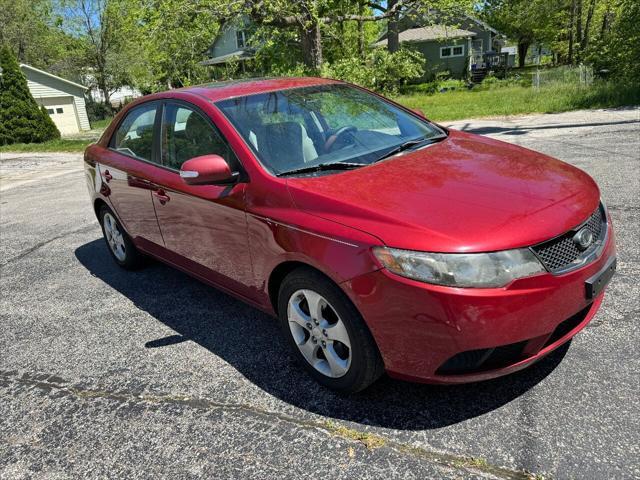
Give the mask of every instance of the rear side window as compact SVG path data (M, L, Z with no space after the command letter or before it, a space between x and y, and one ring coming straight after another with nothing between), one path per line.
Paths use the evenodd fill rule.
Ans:
M157 104L147 104L135 108L129 112L118 128L111 140L111 148L121 153L148 161L153 161L152 153L153 149L154 127L157 109Z

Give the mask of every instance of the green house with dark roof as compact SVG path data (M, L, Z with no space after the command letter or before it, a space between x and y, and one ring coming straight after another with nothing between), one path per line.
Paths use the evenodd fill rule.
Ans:
M504 62L513 61L500 54L501 49L505 42L506 37L481 20L465 15L449 20L445 24L436 12L432 12L428 20L414 16L405 16L400 21L399 41L401 46L420 52L425 57L425 74L422 80L430 80L438 73L447 71L452 78L473 78L479 75L484 76L488 70L494 69ZM379 47L387 47L387 35L385 32L375 44ZM442 23L430 23L434 21Z

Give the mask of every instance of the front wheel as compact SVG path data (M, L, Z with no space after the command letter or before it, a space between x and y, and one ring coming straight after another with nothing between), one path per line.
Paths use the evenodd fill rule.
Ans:
M142 265L143 260L141 254L136 248L131 240L111 210L104 205L100 210L99 216L103 234L109 250L116 263L126 269L135 269Z
M320 383L332 389L344 392L356 392L364 389L377 380L383 371L383 363L372 336L359 313L340 288L320 273L310 269L299 269L289 274L284 280L280 288L278 310L282 329L295 354L310 374Z

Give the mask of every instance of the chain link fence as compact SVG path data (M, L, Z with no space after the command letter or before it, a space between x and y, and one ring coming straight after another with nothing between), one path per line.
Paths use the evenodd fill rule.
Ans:
M536 89L555 84L570 84L578 86L587 86L592 84L594 77L593 68L583 64L576 66L567 66L550 69L537 69L532 76L532 87Z

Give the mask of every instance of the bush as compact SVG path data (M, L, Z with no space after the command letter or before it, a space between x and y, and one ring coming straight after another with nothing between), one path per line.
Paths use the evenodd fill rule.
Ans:
M323 67L322 76L334 78L357 84L380 92L389 93L397 92L399 88L405 85L410 81L421 77L424 73L424 58L420 53L403 49L392 54L383 49L374 49L363 59L352 57L340 60L330 65L326 63Z
M408 85L400 91L404 94L422 94L431 95L451 91L469 89L469 84L465 80L450 78L450 73L447 71L436 73L434 81L417 84Z
M93 123L97 121L103 120L112 116L112 108L108 105L102 102L96 102L90 96L85 100L86 108L87 112L90 123Z
M8 47L2 47L0 51L0 64L2 71L0 78L0 145L6 145L16 143L39 143L54 139L60 138L60 134L57 128L43 107L39 107L28 89L27 81L19 66L15 57Z
M59 139L60 137L60 133L57 128L55 124L51 119L44 106L40 106L40 112L44 120L41 124L42 132L41 131L42 142L50 140Z

